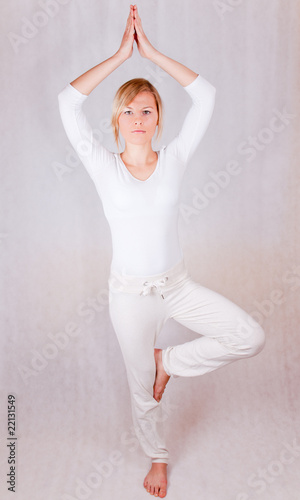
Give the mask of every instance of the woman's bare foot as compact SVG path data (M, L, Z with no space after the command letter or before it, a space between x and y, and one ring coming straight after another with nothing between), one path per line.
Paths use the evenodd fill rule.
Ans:
M167 464L163 463L152 463L152 466L150 470L144 480L144 486L147 491L151 494L157 497L162 498L166 496L167 490Z
M162 350L160 349L154 348L154 354L156 365L156 373L155 382L153 388L153 396L155 400L159 402L161 399L167 383L169 381L170 377L165 371L163 366L162 359Z

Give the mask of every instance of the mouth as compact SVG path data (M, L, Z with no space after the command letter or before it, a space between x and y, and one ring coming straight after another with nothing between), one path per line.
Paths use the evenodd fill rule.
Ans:
M142 130L134 130L130 133L146 133L146 131Z

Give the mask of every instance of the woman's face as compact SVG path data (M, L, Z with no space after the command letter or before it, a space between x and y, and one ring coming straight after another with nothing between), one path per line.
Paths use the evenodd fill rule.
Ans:
M149 91L142 91L136 96L128 106L124 108L119 117L119 129L126 142L134 144L141 145L150 142L155 133L158 122L158 115L155 98Z

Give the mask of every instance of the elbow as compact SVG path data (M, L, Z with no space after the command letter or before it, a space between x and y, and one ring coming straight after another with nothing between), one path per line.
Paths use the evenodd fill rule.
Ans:
M211 98L212 101L215 102L216 90L217 90L215 86L211 84L210 92Z
M63 100L63 91L61 91L57 96L58 105L60 106Z
M62 118L65 113L68 113L68 105L66 99L66 95L63 88L63 90L57 94L57 101L59 113L61 117Z
M210 111L209 112L211 116L212 114L215 106L216 98L216 89L215 87L211 85L211 87L207 96L207 109L208 107Z
M204 102L206 103L207 109L208 107L211 111L212 112L214 108L216 99L216 87L212 84L210 82L206 81L205 93Z
M216 99L216 92L217 90L215 86L211 85L211 96L210 94L211 104L211 105L214 110Z
M72 92L71 91L73 88L68 82L61 90L58 94L57 97L59 102L61 102L65 101L69 99L69 96L72 96Z
M63 101L65 93L65 88L64 88L58 93L57 97L58 101L59 102Z

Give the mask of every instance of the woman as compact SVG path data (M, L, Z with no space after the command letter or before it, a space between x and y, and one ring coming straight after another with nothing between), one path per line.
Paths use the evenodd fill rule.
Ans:
M109 307L110 317L117 336L125 363L131 398L132 415L137 435L143 450L151 458L152 466L144 481L144 486L151 495L162 497L166 496L168 453L164 439L161 400L166 385L170 377L202 375L236 360L256 355L264 346L264 330L246 312L223 296L194 282L186 268L178 238L177 230L180 187L187 163L207 129L214 108L215 88L200 75L161 53L152 46L144 33L136 5L131 5L126 27L119 50L111 57L85 73L65 87L59 95L59 104L62 121L67 134L93 181L100 197L112 234L113 254L109 279ZM121 86L114 99L112 122L117 145L120 131L125 141L125 150L121 153L112 153L97 142L82 110L82 105L94 88L132 55L134 40L137 45L140 55L155 63L173 77L191 97L192 105L177 136L166 146L157 151L152 150L151 141L156 131L161 132L162 120L162 104L157 90L146 79L133 79ZM198 339L163 350L154 348L159 333L168 318L172 318L200 335Z

